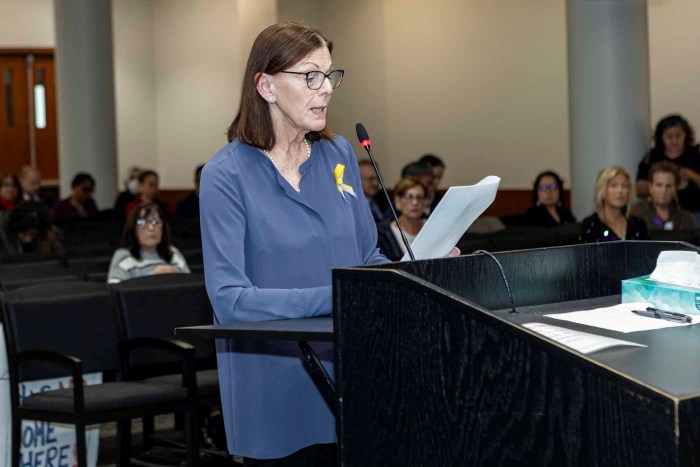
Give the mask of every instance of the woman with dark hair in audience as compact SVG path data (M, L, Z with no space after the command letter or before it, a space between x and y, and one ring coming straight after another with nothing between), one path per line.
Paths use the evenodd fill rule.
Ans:
M575 223L576 221L570 210L563 207L562 199L563 189L563 183L558 174L552 171L544 171L537 176L533 186L532 195L533 206L523 215L523 223L527 225L546 227L552 227L564 224Z
M108 283L114 283L137 277L166 273L190 273L189 269L183 256L171 243L170 229L160 207L154 203L145 203L133 209L127 218L122 236L122 248L116 250L112 258L108 274Z
M649 194L649 169L654 163L662 161L672 162L678 166L680 177L678 189L678 202L680 207L693 213L697 224L700 217L700 150L695 143L693 127L680 115L669 115L658 122L654 136L654 146L645 156L639 165L637 176L636 187L637 197L646 198Z
M630 176L624 168L614 166L604 168L598 175L596 180L594 198L594 213L582 221L581 233L579 240L584 243L590 243L619 240L645 240L649 238L644 221L636 217L627 215L631 182Z
M143 170L138 177L138 196L125 206L125 215L128 216L133 209L138 206L145 203L154 203L158 205L162 213L166 212L164 205L158 200L159 190L159 176L154 170Z
M9 172L2 175L0 179L0 211L10 211L15 208L15 207L20 200L21 190L19 181L15 175Z
M422 228L426 219L424 215L428 190L424 183L416 178L407 177L400 180L394 188L394 204L399 213L398 220L409 242L411 244ZM378 238L378 246L382 254L392 261L399 261L407 252L395 220L387 219L377 224Z
M646 200L641 201L632 206L630 214L644 220L649 230L691 230L695 228L695 220L692 214L677 205L677 190L680 179L679 169L675 164L665 161L661 161L652 165L648 172L650 197Z
M92 196L95 190L95 180L90 174L84 173L77 173L72 181L71 185L73 192L71 196L55 203L51 213L51 218L54 222L98 217L99 212L97 206Z
M11 211L0 216L2 223L0 227L0 256L28 253L53 254L62 255L63 250L57 239L56 233L50 222L50 214L48 209L43 203L36 201L26 201L20 203Z

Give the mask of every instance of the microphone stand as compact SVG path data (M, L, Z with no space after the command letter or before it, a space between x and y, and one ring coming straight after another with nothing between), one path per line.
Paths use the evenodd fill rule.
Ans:
M370 142L368 134L362 123L358 123L356 126L356 132L361 144L367 152L376 174L383 192L388 202L392 216L395 221L407 251L411 260L415 260L415 257L409 242L401 226L389 195L384 183L378 166L372 154Z

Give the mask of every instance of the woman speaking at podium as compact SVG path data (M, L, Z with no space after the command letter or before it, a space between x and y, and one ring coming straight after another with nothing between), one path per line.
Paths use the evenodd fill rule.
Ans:
M202 174L200 197L202 239L207 290L214 309L216 323L314 317L332 313L331 268L387 262L376 248L378 232L363 194L355 154L346 139L331 134L326 125L327 109L334 91L341 83L344 71L335 67L331 58L332 45L319 31L298 23L283 23L268 27L255 39L244 73L240 106L228 132L228 143L206 164ZM297 343L218 340L217 345L221 395L229 452L243 456L245 466L278 465L335 465L335 421L332 413L303 366ZM313 343L314 350L332 375L332 345Z

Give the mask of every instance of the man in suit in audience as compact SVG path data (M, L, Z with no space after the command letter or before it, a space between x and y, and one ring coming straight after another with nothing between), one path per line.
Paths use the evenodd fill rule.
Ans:
M197 166L195 173L195 190L177 204L176 211L177 217L183 219L199 219L199 191L201 174L204 164Z
M50 197L40 194L39 192L41 185L41 175L39 171L30 166L23 166L20 172L19 180L22 191L22 201L38 201L50 208L54 203L54 199Z
M369 204L375 223L378 223L385 219L388 214L388 203L385 196L381 191L380 184L372 163L370 160L360 160L359 163L360 174L363 192Z

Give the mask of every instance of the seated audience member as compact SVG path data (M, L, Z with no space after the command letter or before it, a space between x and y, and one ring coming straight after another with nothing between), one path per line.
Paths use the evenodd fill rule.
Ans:
M562 199L563 189L563 183L559 175L552 171L546 171L541 173L537 176L533 186L532 195L533 206L527 210L523 216L523 224L544 227L552 227L564 224L575 223L576 221L570 210L563 207Z
M640 219L633 216L628 217L627 213L631 184L631 179L625 168L613 166L604 168L598 175L595 183L594 204L594 213L583 220L579 241L586 243L590 243L619 240L645 240L649 238L645 223Z
M161 210L165 213L165 209L158 199L159 189L159 176L155 171L149 170L145 170L139 175L138 180L139 181L138 196L128 204L125 207L125 214L128 218L129 214L135 207L145 203L154 203L158 205Z
M124 227L122 239L122 247L115 251L112 258L108 274L108 283L114 283L133 278L155 274L172 273L190 273L189 269L183 256L170 242L170 230L161 209L157 204L150 202L135 207L128 216Z
M141 169L135 165L129 168L127 180L124 183L124 189L116 198L114 206L114 214L118 220L125 220L125 207L137 197L139 188L139 183L138 178L141 173Z
M95 190L95 181L93 177L86 173L78 173L72 180L71 185L73 192L71 196L55 203L51 212L51 218L53 222L57 222L78 219L94 218L98 216L99 212L96 204L92 196Z
M700 222L700 153L699 146L695 144L694 131L686 119L679 115L669 115L658 122L654 135L654 147L645 155L638 168L636 185L637 197L644 199L649 195L649 183L648 170L655 162L666 161L676 164L679 169L680 179L677 192L679 206L684 209L694 214L696 224Z
M54 205L54 199L48 196L43 195L39 193L41 186L41 175L39 171L29 166L24 166L21 170L19 180L21 188L23 201L38 201L43 203L50 208Z
M693 214L677 206L677 188L680 181L680 175L677 165L662 160L652 165L648 171L649 189L650 196L647 200L639 202L632 206L630 214L644 220L648 230L691 230L695 228L695 220Z
M362 160L358 162L363 192L368 203L375 223L379 223L387 217L391 216L384 193L381 190L378 177L370 160Z
M0 210L5 211L10 211L15 208L15 207L20 200L21 187L17 178L13 173L4 173L0 179Z
M398 219L410 245L421 230L425 222L424 213L425 209L427 188L423 182L417 179L409 177L400 180L394 188L394 203L400 214ZM378 248L389 260L396 261L401 259L407 251L401 237L400 232L394 220L388 218L377 225L378 235Z
M38 201L25 201L18 204L12 211L1 216L2 222L0 229L0 256L28 253L51 254L62 254L63 250L57 239L57 235L50 221L50 213L48 207Z
M203 164L196 167L194 180L195 186L195 190L177 204L176 209L176 216L183 219L199 219L199 192L201 173L204 166Z
M442 159L435 155L431 154L424 154L419 160L419 162L427 163L432 169L434 177L434 181L435 189L439 189L444 174L445 168L445 164Z
M436 185L435 178L432 167L428 163L417 161L408 164L402 169L401 176L403 178L411 177L420 180L425 186L427 190L425 205L425 215L429 216L437 205L441 198L436 193Z

